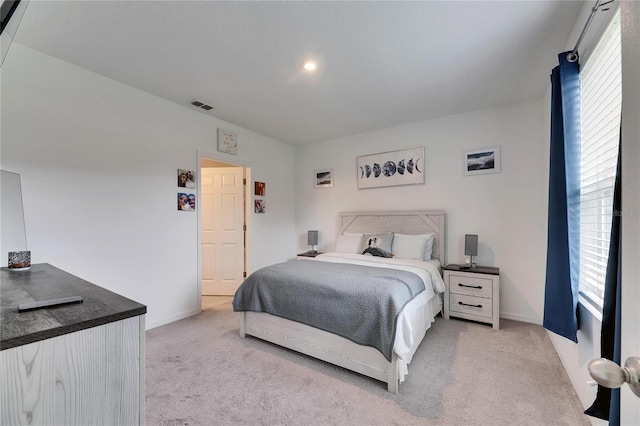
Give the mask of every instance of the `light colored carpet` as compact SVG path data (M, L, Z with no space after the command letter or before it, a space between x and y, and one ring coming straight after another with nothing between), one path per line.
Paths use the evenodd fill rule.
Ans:
M590 424L545 331L539 326L502 319L500 330L469 322L438 318L418 350L410 366L408 379L401 384L398 396L388 393L383 383L250 337L243 339L238 336L238 318L232 311L229 298L204 298L202 314L148 331L146 337L147 425L472 425L586 425Z

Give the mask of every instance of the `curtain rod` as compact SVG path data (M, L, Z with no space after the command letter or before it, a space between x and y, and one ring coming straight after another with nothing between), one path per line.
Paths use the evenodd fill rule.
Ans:
M593 7L589 16L574 48L567 56L567 60L570 62L575 62L579 59L578 50L579 46L581 43L585 34L593 19L595 15L600 9L602 7L613 2L615 0L611 0L601 3L601 0L596 0L594 7ZM602 11L610 9L606 8Z

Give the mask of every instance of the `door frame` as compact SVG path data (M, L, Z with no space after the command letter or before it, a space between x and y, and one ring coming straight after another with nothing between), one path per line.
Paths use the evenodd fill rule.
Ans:
M622 244L621 307L621 364L624 365L627 357L640 357L640 338L638 334L640 327L640 312L637 307L640 300L640 266L637 261L640 256L640 173L637 166L640 155L640 145L637 141L640 136L640 124L637 118L640 111L640 80L637 75L640 68L640 42L638 42L640 18L640 3L620 1L622 33L622 83L623 87L622 102L622 176L621 240ZM620 424L640 424L640 402L627 385L622 385L620 395L621 410L620 417Z
M244 171L244 178L246 182L244 194L244 220L246 225L244 251L244 269L249 275L251 260L251 223L252 191L250 190L251 176L251 166L241 161L229 161L228 159L209 151L197 150L198 177L201 173L201 161L204 159L221 162L233 167L242 167ZM197 180L197 262L197 282L196 289L197 309L198 313L202 311L202 270L201 235L202 231L201 216L201 202L202 190L201 185L202 181L199 177Z

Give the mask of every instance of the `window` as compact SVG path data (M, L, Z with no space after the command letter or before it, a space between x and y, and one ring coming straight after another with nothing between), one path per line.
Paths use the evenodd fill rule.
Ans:
M604 33L592 54L582 68L580 73L581 87L581 150L580 173L580 293L601 309L603 304L604 286L608 256L611 227L613 198L619 140L622 95L621 88L621 49L620 12L618 11Z

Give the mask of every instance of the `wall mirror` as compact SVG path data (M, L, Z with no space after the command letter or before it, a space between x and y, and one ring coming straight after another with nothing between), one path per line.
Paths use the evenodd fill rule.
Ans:
M2 0L0 7L0 66L1 66L8 52L9 47L12 42L29 0Z
M0 266L7 266L8 262L8 251L20 251L27 250L26 234L25 227L23 207L20 178L19 174L3 170L0 170L0 257Z

